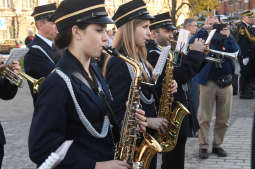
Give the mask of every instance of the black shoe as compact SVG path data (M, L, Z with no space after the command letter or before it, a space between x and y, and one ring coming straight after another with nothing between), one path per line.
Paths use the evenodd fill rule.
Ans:
M208 150L206 149L200 149L199 152L199 158L202 159L207 159L208 157Z
M240 99L254 99L254 95L253 92L240 92Z
M227 155L226 151L222 148L213 148L212 151L212 153L216 154L218 157L226 157Z

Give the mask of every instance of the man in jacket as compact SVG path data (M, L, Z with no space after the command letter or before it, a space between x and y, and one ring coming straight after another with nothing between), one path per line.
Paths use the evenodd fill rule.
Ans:
M254 94L252 88L252 86L254 78L254 73L253 75L255 62L254 55L255 49L254 51L255 45L255 36L253 33L252 23L253 23L252 17L253 13L249 11L246 11L242 13L241 23L237 24L237 31L236 40L240 47L242 55L238 58L239 63L241 68L240 75L240 79L239 83L240 87L239 86L240 94L240 99L252 99L254 98Z
M191 100L191 95L189 90L187 87L187 82L191 80L199 71L204 61L204 55L203 53L205 46L203 42L197 39L193 44L190 45L190 51L188 55L184 55L182 59L182 63L179 67L175 67L173 72L174 78L178 84L178 92L174 95L174 99L184 104L191 112L191 114L185 117L183 121L176 147L171 152L163 153L162 160L162 169L184 169L185 147L186 142L188 136L194 136L194 134L198 129L198 123L196 118L193 114L193 110ZM164 47L170 45L170 41L173 40L173 32L175 28L172 23L168 12L154 16L156 19L152 22L150 27L152 40L147 44L148 61L152 64L153 68L157 64L161 51L159 47L160 46ZM159 84L164 77L164 71L159 78ZM156 91L160 99L161 92L161 88Z
M229 119L232 106L232 99L233 93L232 82L232 78L235 70L234 63L230 58L223 58L223 63L213 63L211 62L207 64L195 78L200 85L200 100L198 112L198 118L200 127L199 134L199 157L202 159L207 159L208 157L209 140L208 139L209 135L209 131L211 119L214 103L216 103L216 120L214 128L213 147L212 152L218 156L223 157L227 156L226 152L223 148L223 143L225 134L229 125ZM239 46L238 46L230 32L228 25L224 24L217 24L216 19L213 28L217 30L212 39L210 44L210 48L215 50L227 52L235 52L239 50ZM202 35L208 35L208 33L201 33L204 32L208 32L204 29L202 29L199 34ZM208 37L206 36L202 38L206 39Z
M36 79L38 79L42 77L47 77L47 76L55 67L56 61L57 63L58 58L55 53L56 53L55 49L53 47L53 42L56 37L57 31L55 23L52 21L52 17L56 9L56 4L54 3L36 7L35 6L34 11L32 14L35 20L35 24L38 31L33 40L28 46L30 50L29 51L24 58L24 64L25 72L29 75ZM31 83L29 82L30 91L33 98L33 102L35 103L36 99L36 94L33 93L33 87Z

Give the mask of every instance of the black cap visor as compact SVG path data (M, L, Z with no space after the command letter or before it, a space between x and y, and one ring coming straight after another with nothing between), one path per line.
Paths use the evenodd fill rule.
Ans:
M175 26L171 24L166 24L168 25L163 25L162 28L164 28L168 30L176 30L176 27Z
M37 16L34 18L36 22L37 21L40 20L45 19L51 22L53 22L54 13L50 13L46 14Z
M92 15L82 17L76 20L78 21L75 22L80 23L90 23L105 24L114 24L114 21L108 16L106 12L95 12L91 14Z
M148 13L143 13L145 14L140 15L135 18L140 19L147 20L151 20L156 19Z
M92 23L99 24L114 24L114 22L110 17L106 16L100 16L102 17L98 17L91 19L87 19L89 20L84 21L84 23L89 23L94 24Z

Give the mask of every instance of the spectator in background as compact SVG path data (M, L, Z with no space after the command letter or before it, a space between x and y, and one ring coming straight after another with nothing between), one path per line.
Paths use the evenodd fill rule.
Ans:
M185 18L184 25L184 29L189 31L191 34L192 35L194 35L196 33L198 29L198 25L196 20L192 18L187 18L186 20Z
M34 37L33 31L32 30L28 30L28 35L25 40L25 45L28 46L28 44L29 44L33 41Z
M111 29L107 31L108 39L106 46L107 44L107 46L111 46L113 41L114 36L114 32L113 29Z
M199 134L199 156L202 160L208 158L209 138L209 134L210 124L212 117L212 113L215 103L216 105L216 119L214 127L213 145L212 152L219 157L223 157L228 156L226 152L223 148L224 137L229 125L229 121L232 105L232 94L233 96L232 79L234 72L235 66L232 60L228 58L224 58L223 63L214 63L210 62L203 68L196 78L200 84L200 100L198 112L198 118L200 127ZM239 47L230 33L230 30L227 24L214 24L213 28L217 30L213 37L210 44L210 49L227 52L235 52L239 50Z
M199 84L195 81L192 78L192 80L188 82L188 89L190 90L191 96L191 101L192 105L191 106L193 110L194 116L197 117L197 113L199 104ZM186 19L185 19L183 27L184 29L190 32L191 36L195 35L198 29L198 25L196 20L192 18L188 18Z

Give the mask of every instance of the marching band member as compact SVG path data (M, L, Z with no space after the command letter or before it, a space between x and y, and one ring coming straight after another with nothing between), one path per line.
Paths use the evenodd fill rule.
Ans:
M188 137L194 136L198 129L198 122L193 110L192 105L190 91L187 91L188 88L184 87L199 71L204 61L205 55L202 53L205 47L202 41L195 41L191 46L188 55L184 55L182 59L180 67L175 67L173 73L174 78L177 82L179 86L178 92L174 94L174 100L179 101L185 105L191 113L190 115L186 116L182 124L178 140L175 149L170 152L166 152L162 153L162 169L184 169L185 150L185 146L187 138ZM148 55L148 59L153 66L157 64L161 51L159 46L164 47L170 45L170 41L173 40L173 32L176 28L174 26L171 22L171 18L168 12L156 15L153 21L150 26L151 32L151 39L147 45ZM164 71L160 77L161 79L165 76ZM161 95L161 90L157 90L158 95ZM158 83L163 82L160 79Z
M242 55L242 57L239 57L238 60L241 68L240 75L239 87L240 93L240 99L253 99L254 97L253 87L254 73L253 75L255 62L254 55L255 49L254 51L255 45L255 35L253 35L252 25L253 21L253 13L250 11L246 11L242 13L241 22L237 24L237 33L236 40L240 47Z
M18 89L16 85L13 84L3 77L0 76L0 98L4 100L8 100L13 98L16 94ZM4 145L6 142L3 129L0 122L0 169L1 167L4 154ZM9 64L9 68L16 73L20 72L21 68L19 65L20 64L16 61L14 61L10 66ZM4 65L3 62L4 59L0 56L0 72L8 65Z
M101 52L107 41L106 24L112 24L113 22L108 16L105 10L104 2L100 0L64 0L57 9L54 18L59 33L56 39L56 45L60 48L66 48L65 52L59 61L54 72L49 75L40 88L38 95L38 99L36 103L29 136L29 153L32 161L39 165L66 140L74 140L62 162L55 168L76 169L84 168L89 169L130 169L130 167L126 162L113 160L113 148L115 135L111 129L110 123L115 124L117 123L109 106L112 98L110 92L100 71L91 61L92 58L96 58L100 56ZM143 111L139 109L136 115L141 128L144 132L147 124Z
M153 68L146 58L147 57L145 43L150 37L150 29L149 31L150 20L154 18L147 12L145 3L141 0L134 0L120 6L113 17L114 20L118 29L115 35L113 43L113 47L117 49L120 53L124 55L132 58L140 63L142 68L143 76L143 80L149 83L154 83L152 72ZM105 65L106 69L105 76L106 74L106 79L109 84L114 100L113 108L114 112L120 112L119 117L120 122L123 118L125 110L125 104L128 98L128 95L132 79L132 71L124 61L117 57L112 56ZM154 91L148 87L142 85L142 94L140 94L142 108L145 110L148 122L148 128L155 130L160 133L165 133L168 125L168 120L161 118L155 118L157 114L156 112ZM156 168L156 155L151 163L150 168ZM171 88L171 92L176 92L178 84L174 83Z
M57 64L58 57L55 56L55 50L51 47L53 47L53 42L56 36L57 32L55 24L52 20L52 16L56 9L56 5L54 2L53 4L49 4L35 7L33 12L32 15L34 17L35 23L36 29L37 27L38 32L35 36L32 42L28 45L29 51L25 56L24 59L24 68L26 73L34 78L38 79L42 77L47 77L47 76L55 67L56 62ZM36 97L37 99L36 94L33 93L33 87L31 83L29 82L30 91L33 98L33 102L35 105Z

